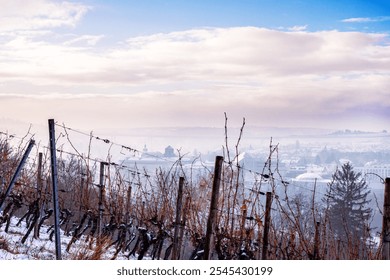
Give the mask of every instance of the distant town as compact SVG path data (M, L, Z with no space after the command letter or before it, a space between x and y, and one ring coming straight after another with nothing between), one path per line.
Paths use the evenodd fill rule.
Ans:
M385 130L378 132L355 131L346 129L319 136L284 136L273 139L273 145L278 145L278 170L283 181L288 184L289 194L296 195L300 194L311 195L315 185L316 189L318 202L322 199L335 171L344 163L350 162L356 172L361 173L361 177L365 180L371 190L371 207L375 209L383 203L384 178L390 177L390 134ZM199 175L205 175L204 172L213 172L215 156L223 154L225 150L210 151L203 153L198 153L196 149L191 153L180 155L178 150L168 144L163 151L151 151L145 144L142 153L132 157L128 157L123 160L124 165L132 167L136 166L138 169L153 173L158 168L167 169L180 159L184 170L193 172L197 170ZM245 186L249 189L256 182L263 171L264 165L269 155L269 143L263 139L264 148L255 148L246 141L246 147L240 148L238 156L234 162L242 167L242 173ZM381 215L374 211L373 225L380 227ZM231 157L235 157L235 152L230 150Z

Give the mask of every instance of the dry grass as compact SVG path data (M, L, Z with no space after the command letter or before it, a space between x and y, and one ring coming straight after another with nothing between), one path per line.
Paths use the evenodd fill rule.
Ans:
M78 246L76 250L69 255L69 259L76 260L101 260L105 258L103 256L106 252L106 247L112 242L110 238L103 238L101 239L96 241L96 243L94 247L92 249L90 245L85 244L82 246Z
M10 241L5 238L0 238L0 250L3 250L11 254L19 254L19 251L17 247L13 246L13 249L12 246L10 243Z

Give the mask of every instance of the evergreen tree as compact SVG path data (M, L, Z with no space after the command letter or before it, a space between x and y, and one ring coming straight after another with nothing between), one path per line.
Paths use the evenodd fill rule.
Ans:
M370 192L367 185L360 172L356 173L350 163L346 163L332 175L332 181L329 186L327 197L329 219L333 230L339 239L350 242L351 238L361 240L368 236L369 231L368 222L372 214L372 210L368 205L370 202L368 196Z

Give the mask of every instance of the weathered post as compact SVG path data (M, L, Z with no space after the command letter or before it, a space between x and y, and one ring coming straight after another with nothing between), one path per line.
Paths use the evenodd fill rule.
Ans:
M37 184L38 198L40 199L42 195L43 182L42 177L43 169L42 171L43 159L43 154L41 151L38 156L38 160L37 177Z
M2 201L0 201L0 213L2 210L2 208L5 203L6 199L9 195L10 194L15 183L28 157L31 150L35 143L35 141L34 140L30 140L29 144L18 166L13 176L5 193L3 197Z
M107 164L104 162L100 162L100 171L99 186L100 190L99 195L99 207L98 226L98 236L101 237L102 226L103 218L104 206L103 208L104 193L105 189L104 184L104 166Z
M383 212L382 234L382 259L385 260L390 260L390 178L386 178L385 181L384 201Z
M84 199L84 186L85 182L83 174L82 176L81 174L80 190L79 205L78 214L78 218L79 222L81 219L81 215L84 201L83 197Z
M268 258L268 240L270 224L270 219L272 200L272 194L271 192L267 192L266 195L266 205L265 216L264 227L263 240L262 255L262 259L265 260Z
M185 253L184 252L185 246L181 246L183 245L183 241L184 233L186 225L187 219L187 211L184 211L182 217L182 222L180 230L179 239L179 248L183 249L181 250L183 251L178 250L178 253L177 258L180 259L181 255ZM190 198L188 195L186 198L185 207L183 208L188 209L189 209L190 203Z
M131 209L132 191L132 187L131 183L130 183L127 190L126 201L125 219L126 227L130 226L131 224ZM128 240L126 239L131 238L131 233L127 230L126 229L125 236L125 240ZM126 246L123 246L122 251L122 253L124 253L126 249Z
M242 214L241 220L241 224L240 241L241 245L244 239L244 235L246 231L245 224L246 224L247 212L247 206L245 202L244 203L241 208Z
M48 119L49 129L50 152L51 158L51 175L53 191L54 224L55 236L56 260L62 260L61 253L60 229L59 222L59 210L58 197L57 174L56 148L55 130L54 125L55 127L54 119Z
M130 184L127 191L127 199L126 206L125 221L128 225L130 222L130 215L131 207L132 191L132 185Z
M183 189L184 183L184 177L180 177L179 180L179 185L177 198L176 209L176 215L174 233L173 243L172 254L172 260L177 260L180 253L179 240L179 231L182 224L181 218L182 206Z
M37 219L39 222L39 217L41 216L42 208L42 192L43 186L42 173L43 155L44 154L40 152L38 158L37 178L37 182L38 202L38 215ZM34 228L34 238L37 239L38 239L39 234L38 233L38 227L39 223L37 222L36 221Z
M320 235L320 222L316 222L315 229L314 247L313 252L313 258L314 260L318 260L319 258Z
M221 172L223 160L223 156L217 156L215 163L213 183L212 190L212 194L210 206L210 211L207 224L206 238L205 242L204 255L204 260L209 260L212 247L213 235L214 234L217 215L218 209L219 189L221 178Z

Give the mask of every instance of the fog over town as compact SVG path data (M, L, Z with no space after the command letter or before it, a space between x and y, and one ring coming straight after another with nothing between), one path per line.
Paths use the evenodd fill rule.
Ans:
M390 185L390 83L390 1L271 1L179 0L117 1L87 0L0 0L0 258L24 258L31 259L50 258L84 259L247 260L369 260L390 259L390 203L386 199ZM51 244L48 254L39 255L45 241ZM34 253L28 249L37 241L41 241ZM61 234L66 241L59 245Z

